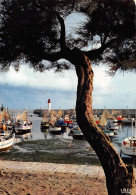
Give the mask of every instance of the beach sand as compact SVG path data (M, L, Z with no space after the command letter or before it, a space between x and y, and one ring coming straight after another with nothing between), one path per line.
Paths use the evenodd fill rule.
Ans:
M0 195L71 195L107 195L107 191L106 186L104 173L102 167L98 166L82 165L60 164L48 163L26 162L8 161L4 161L0 160ZM136 194L136 184L134 190L132 195Z

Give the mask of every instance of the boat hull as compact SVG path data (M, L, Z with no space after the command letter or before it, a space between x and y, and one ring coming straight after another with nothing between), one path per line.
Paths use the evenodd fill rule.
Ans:
M11 146L4 148L0 148L0 153L4 153L8 151L8 149L9 151L12 146L11 144Z
M12 136L11 137L7 136L7 138L2 138L0 142L0 153L2 153L8 151L12 146L14 142L15 134L16 133L12 134ZM5 140L4 141L4 139L5 139Z
M49 129L49 126L45 125L41 125L41 129L43 130L43 129L47 130L45 129Z
M25 125L27 126L23 125L21 126L15 127L15 131L30 131L32 129L32 125Z
M122 143L122 146L121 150L123 154L130 156L136 156L136 137L131 138L133 137L129 137L125 139L124 139Z
M123 154L130 156L136 156L136 147L122 147L122 150L121 150Z
M64 127L49 127L50 134L51 133L57 135L59 135L65 132L66 130L66 128Z
M119 129L118 126L112 126L108 128L110 129L108 130L113 130L111 131L115 130L118 130Z

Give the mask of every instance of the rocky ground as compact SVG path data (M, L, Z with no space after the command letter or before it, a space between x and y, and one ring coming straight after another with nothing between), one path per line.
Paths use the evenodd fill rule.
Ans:
M76 195L107 195L106 185L105 182L105 177L102 168L99 166L75 165L69 165L49 163L39 163L8 161L0 161L0 195L71 195L69 194ZM133 195L136 194L136 184L134 190Z

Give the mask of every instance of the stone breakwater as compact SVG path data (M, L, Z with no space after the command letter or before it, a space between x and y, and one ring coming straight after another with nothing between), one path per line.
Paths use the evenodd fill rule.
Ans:
M114 109L121 112L119 113L123 114L122 115L127 117L127 116L135 118L136 116L135 117L136 113L136 109ZM44 112L44 109L35 109L33 112L33 113L38 115L38 116L42 117ZM99 115L97 116L102 115L104 109L93 109L93 113ZM74 113L74 109L63 109L64 116L65 115L69 113ZM112 113L112 109L107 109L109 113ZM54 110L58 112L57 108L56 110L55 108Z

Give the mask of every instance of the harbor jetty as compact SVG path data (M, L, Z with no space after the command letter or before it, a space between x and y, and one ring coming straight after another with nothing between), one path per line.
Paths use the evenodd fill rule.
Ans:
M136 116L135 117L136 113L136 109L114 109L115 110L121 112L119 113L125 117L129 117L128 116L131 118L135 118ZM33 112L33 113L39 115L37 116L43 117L44 111L46 109L35 109ZM94 115L98 115L98 116L102 115L102 114L104 110L105 109L93 109L93 111ZM73 114L75 111L75 109L63 109L63 114L65 115L69 113ZM107 109L109 113L113 113L112 112L113 109ZM58 112L58 109L54 109L54 111Z

